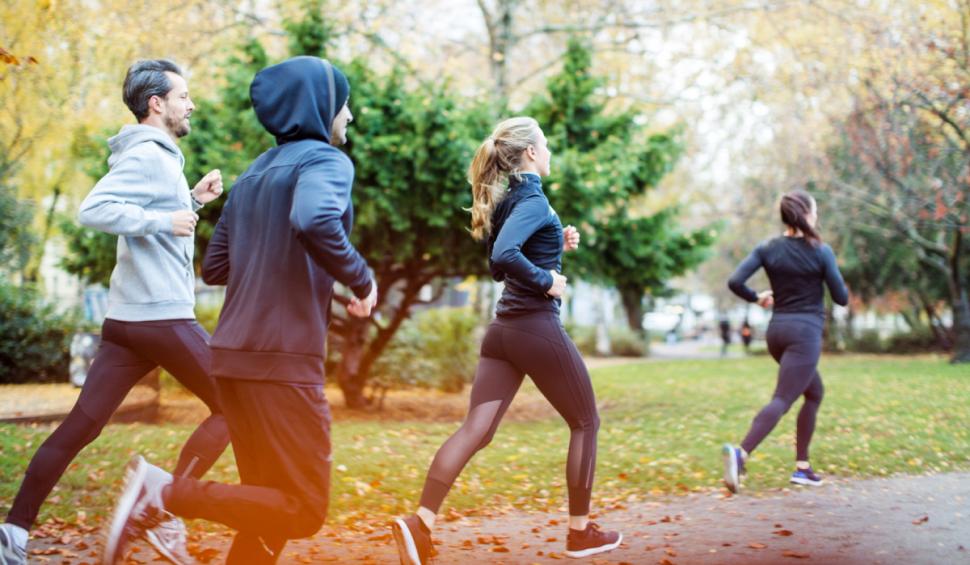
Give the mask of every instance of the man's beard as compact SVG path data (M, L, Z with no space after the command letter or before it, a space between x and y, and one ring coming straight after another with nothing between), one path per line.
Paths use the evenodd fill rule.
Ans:
M175 137L180 138L189 134L191 130L191 126L185 118L180 119L172 116L166 116L164 123L166 127Z

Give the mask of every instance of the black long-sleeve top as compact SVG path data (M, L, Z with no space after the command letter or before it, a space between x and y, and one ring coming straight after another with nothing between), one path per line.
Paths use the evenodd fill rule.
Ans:
M546 294L554 280L549 270L561 271L561 259L563 251L563 229L557 214L552 208L543 192L540 178L537 174L525 173L511 176L508 193L497 205L492 216L491 234L487 243L490 270L495 281L505 282L505 288L495 310L498 316L512 316L541 311L550 311L558 313L561 301Z
M774 299L773 314L815 314L824 319L824 286L827 286L834 303L845 306L848 302L848 293L831 247L826 244L815 245L801 237L780 236L761 243L741 263L729 279L728 286L736 295L749 302L757 302L757 293L744 283L760 268L764 268L769 279Z

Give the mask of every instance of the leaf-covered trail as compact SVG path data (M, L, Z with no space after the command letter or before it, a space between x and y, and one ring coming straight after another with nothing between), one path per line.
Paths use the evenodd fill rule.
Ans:
M800 563L858 564L897 563L970 563L970 472L925 476L903 476L887 479L831 481L822 487L746 492L734 497L711 493L653 499L627 505L619 504L596 519L606 527L622 529L625 541L619 550L576 563L743 563L747 564ZM565 528L562 517L536 513L515 513L491 516L465 517L442 521L436 533L438 563L551 563L563 560ZM352 531L326 527L314 538L289 544L280 563L397 563L397 557L388 530L379 524L361 524ZM100 542L94 534L63 539L64 531L48 525L53 537L32 541L32 562L69 563L94 563ZM230 540L226 534L206 534L192 548L198 557L220 563ZM145 546L131 556L139 562L154 562L154 553Z

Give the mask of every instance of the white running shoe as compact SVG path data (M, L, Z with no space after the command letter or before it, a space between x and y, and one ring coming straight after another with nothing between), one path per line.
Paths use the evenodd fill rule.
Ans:
M183 521L176 517L161 522L156 526L144 532L144 537L156 550L163 557L176 565L188 565L195 562L187 551L187 537L186 528Z
M14 525L5 523L0 525L0 565L26 565L27 561L26 556L26 548L18 545L15 540L13 532Z
M135 454L126 466L125 484L111 517L107 524L102 562L105 565L114 565L123 559L125 549L132 539L145 536L146 530L157 526L164 521L170 520L175 517L165 510L162 500L162 489L172 482L172 476L163 470L146 462L142 456Z

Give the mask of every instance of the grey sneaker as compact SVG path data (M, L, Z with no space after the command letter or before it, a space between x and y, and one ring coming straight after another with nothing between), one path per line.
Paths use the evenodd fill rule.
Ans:
M745 474L745 465L744 460L741 454L741 449L730 444L724 444L722 448L722 456L724 467L724 483L731 492L737 494L741 488L741 476Z
M18 546L14 541L11 524L0 524L0 565L26 565L26 548Z
M165 510L162 500L162 489L172 482L172 475L146 461L141 455L134 455L127 465L125 476L125 484L111 517L107 524L102 561L104 565L113 565L123 560L125 549L132 539L146 536L145 531L175 517Z
M156 550L162 557L177 565L188 565L195 562L187 551L186 535L186 528L182 520L176 517L161 522L156 526L144 532L144 537Z

